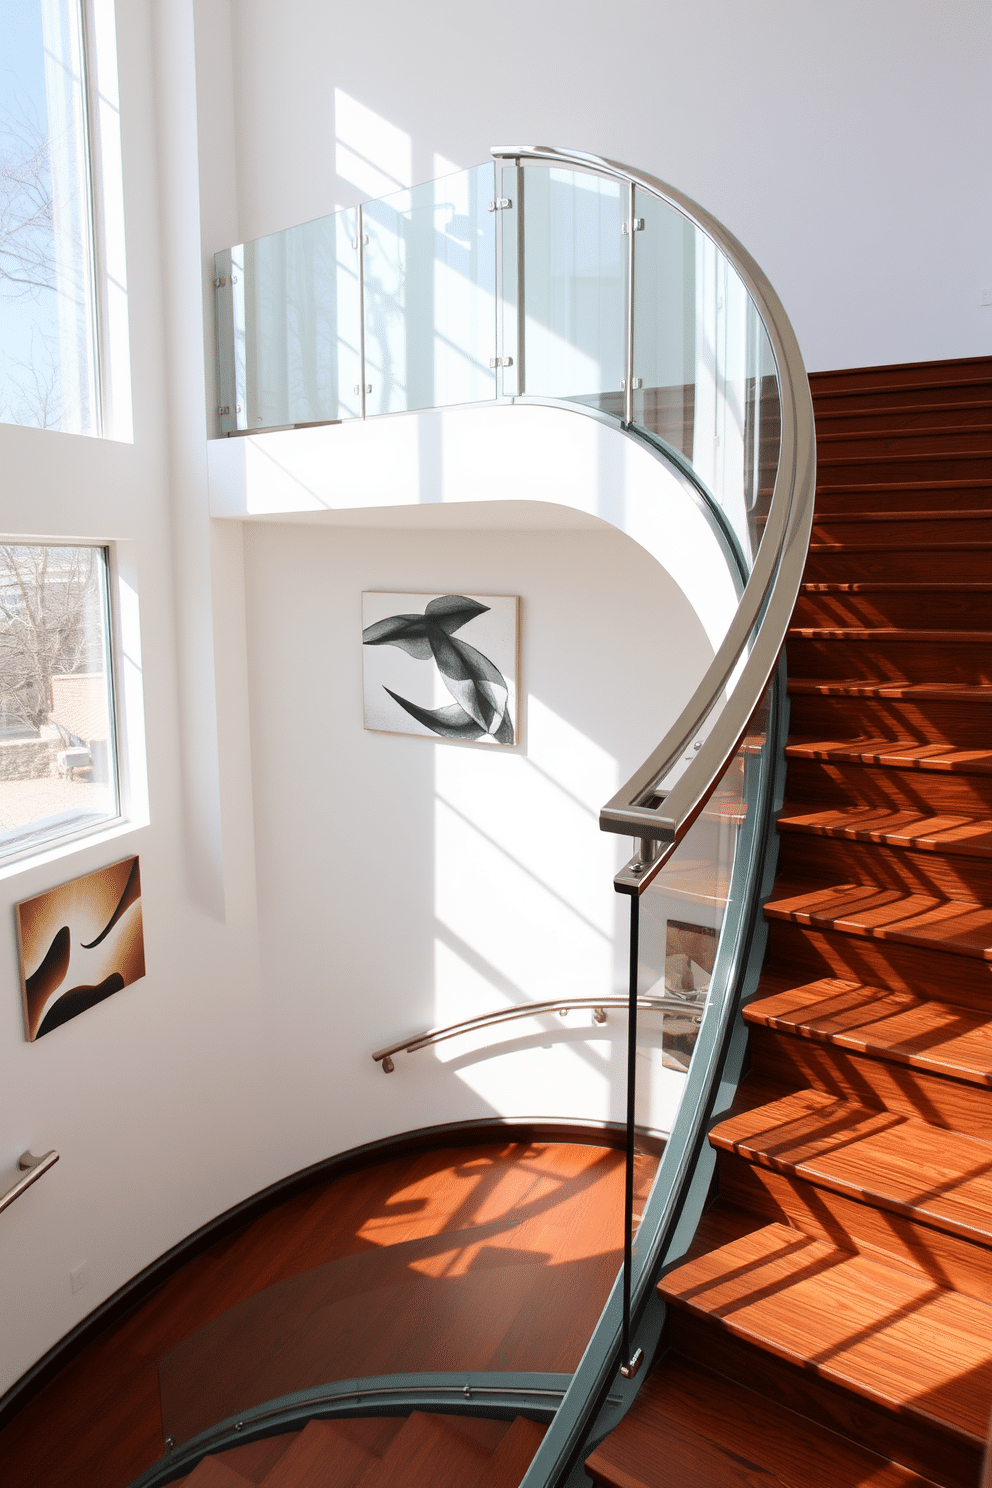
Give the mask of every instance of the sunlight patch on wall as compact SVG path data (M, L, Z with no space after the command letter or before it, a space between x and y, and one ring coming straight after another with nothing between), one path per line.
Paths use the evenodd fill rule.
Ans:
M336 172L369 198L375 198L412 184L412 145L410 135L340 89L335 89Z

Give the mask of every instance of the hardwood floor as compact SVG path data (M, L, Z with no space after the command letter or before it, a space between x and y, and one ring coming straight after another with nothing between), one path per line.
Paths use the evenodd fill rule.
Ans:
M188 1264L128 1317L79 1355L0 1435L0 1481L8 1488L123 1488L162 1453L158 1364L173 1352L171 1411L196 1428L197 1388L218 1408L257 1376L263 1386L300 1388L297 1351L319 1369L307 1383L393 1369L510 1368L568 1371L575 1366L616 1273L622 1246L623 1154L603 1147L538 1143L450 1149L349 1174L288 1202ZM272 1325L287 1293L297 1301L298 1351L291 1330L281 1335L280 1367L273 1375L271 1355L257 1356L254 1347ZM330 1317L315 1317L309 1303L326 1304L336 1268L362 1291ZM233 1335L226 1359L211 1350L233 1308L249 1332ZM369 1329L368 1315L387 1293L390 1313L386 1329ZM657 1161L647 1156L638 1160L638 1188L645 1193ZM335 1342L348 1346L347 1368L339 1368Z
M658 1461L678 1463L677 1481L692 1485L940 1484L945 1488L977 1486L992 1400L992 646L992 359L821 374L812 378L818 442L817 514L808 564L787 645L792 710L778 880L768 906L770 950L759 994L747 1007L750 1069L730 1115L712 1129L720 1187L689 1252L659 1283L669 1307L668 1350L627 1417L588 1462L596 1483L631 1488L658 1483Z

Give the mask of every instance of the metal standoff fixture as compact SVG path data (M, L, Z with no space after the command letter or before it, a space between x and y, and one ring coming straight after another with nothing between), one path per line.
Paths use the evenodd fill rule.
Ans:
M17 1164L19 1175L0 1194L0 1211L8 1207L60 1159L57 1151L51 1150L37 1157L29 1151L22 1152Z

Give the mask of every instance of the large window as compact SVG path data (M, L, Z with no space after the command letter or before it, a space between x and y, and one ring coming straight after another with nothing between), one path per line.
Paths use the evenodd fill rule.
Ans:
M58 839L79 835L119 816L109 616L108 553L103 547L91 546L0 544L0 860L25 853Z
M122 295L122 244L107 243L107 165L117 199L116 84L107 85L107 51L113 51L113 26L107 0L0 0L0 421L87 434L109 433L128 438L129 428L113 428L107 346L119 340L120 307L111 302ZM122 237L119 209L110 212L111 235ZM118 368L117 403L123 401Z

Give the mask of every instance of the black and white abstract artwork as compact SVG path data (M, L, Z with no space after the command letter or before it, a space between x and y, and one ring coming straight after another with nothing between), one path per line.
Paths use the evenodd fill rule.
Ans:
M363 593L364 718L367 729L506 746L517 743L518 596L451 594Z

